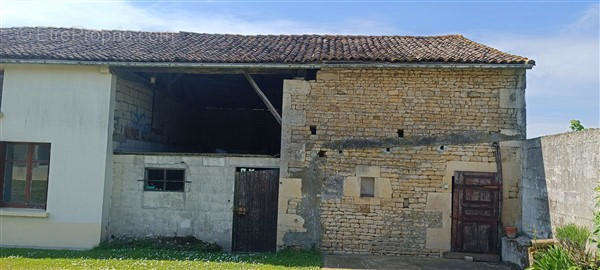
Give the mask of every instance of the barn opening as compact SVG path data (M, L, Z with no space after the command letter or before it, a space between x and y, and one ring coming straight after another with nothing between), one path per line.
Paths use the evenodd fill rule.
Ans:
M111 69L117 77L115 99L115 129L113 135L114 149L116 153L137 153L141 152L246 154L278 156L280 152L281 126L275 115L281 116L283 80L309 76L314 73L303 70L281 70L266 72L248 72L250 79L241 71L223 73L211 72L172 72L168 70L161 70ZM272 106L270 111L264 99L268 100ZM251 81L254 81L258 91L253 87ZM260 93L264 94L262 99Z

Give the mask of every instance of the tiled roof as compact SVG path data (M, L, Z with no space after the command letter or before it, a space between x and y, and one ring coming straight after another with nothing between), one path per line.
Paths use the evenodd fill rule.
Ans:
M433 62L454 63L511 64L534 64L533 60L524 57L508 54L487 46L472 41L460 35L428 36L363 36L341 35L253 35L205 34L186 32L150 32L93 30L65 28L18 27L20 28L0 28L0 59L34 59L57 60L136 62L220 63L285 63L283 64L358 62L397 63L429 63Z

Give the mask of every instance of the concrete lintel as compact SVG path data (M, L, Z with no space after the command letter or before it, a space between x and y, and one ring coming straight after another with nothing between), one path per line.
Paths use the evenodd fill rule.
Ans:
M520 148L522 143L522 142L518 140L513 140L515 141L501 141L500 143L500 147L502 148L507 147Z
M310 91L310 85L308 81L302 80L285 79L283 89L284 93L296 94L301 95L308 95Z
M217 158L207 157L203 157L203 165L206 166L214 166L221 167L225 166L225 158Z
M317 81L332 81L339 80L339 72L336 70L326 70L328 71L319 70L317 73Z
M355 169L355 175L358 177L380 177L380 167L378 166L361 165L357 165Z

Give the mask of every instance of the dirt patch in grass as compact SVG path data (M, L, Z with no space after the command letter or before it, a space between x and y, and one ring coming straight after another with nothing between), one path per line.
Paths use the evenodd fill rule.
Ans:
M163 249L185 251L214 252L218 252L223 251L221 247L214 243L210 243L202 241L194 237L153 237L151 238L145 238L141 239L137 238L123 238L115 239L102 243L98 248L110 249L123 248L140 248Z

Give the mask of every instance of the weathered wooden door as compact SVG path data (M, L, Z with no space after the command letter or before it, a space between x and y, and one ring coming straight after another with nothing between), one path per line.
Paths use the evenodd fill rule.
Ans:
M500 179L496 179L496 173L470 172L456 172L454 176L453 186L452 235L452 251L459 252L482 253L488 253L497 254L499 250L499 230L501 195L501 190L502 184Z
M257 252L274 251L276 247L278 187L279 181L279 169L264 169L238 168L235 175L234 207L233 212L233 227L232 250L246 252Z

